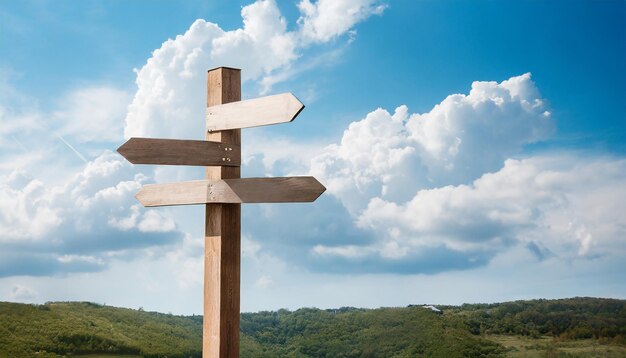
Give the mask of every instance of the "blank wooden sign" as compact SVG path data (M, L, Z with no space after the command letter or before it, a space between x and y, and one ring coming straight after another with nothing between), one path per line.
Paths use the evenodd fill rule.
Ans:
M208 131L218 131L222 130L246 128L267 125L290 122L304 109L304 105L292 93L285 93L242 101L233 102L225 104L207 107L207 113L206 118Z
M277 203L300 202L313 202L327 189L313 177L307 176L305 177L250 178L214 180L202 180L164 184L152 184L143 186L136 195L137 200L146 207L216 203Z
M240 166L240 146L231 144L225 144L218 142L195 140L185 140L142 138L133 137L116 150L130 162L134 164L186 165L199 166Z

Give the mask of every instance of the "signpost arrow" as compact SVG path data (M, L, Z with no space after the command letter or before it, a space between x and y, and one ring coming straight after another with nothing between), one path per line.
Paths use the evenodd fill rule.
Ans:
M143 186L136 195L137 200L146 207L219 203L276 203L299 202L313 202L327 189L313 177L302 177L250 178L214 180L201 180L185 182L162 184L151 184Z
M304 105L291 93L285 93L283 94L275 95L207 107L206 121L208 132L252 127L282 123L290 122L304 109Z
M240 145L226 144L216 142L197 140L184 140L141 138L132 137L116 150L130 162L134 164L188 165L201 166L240 166Z

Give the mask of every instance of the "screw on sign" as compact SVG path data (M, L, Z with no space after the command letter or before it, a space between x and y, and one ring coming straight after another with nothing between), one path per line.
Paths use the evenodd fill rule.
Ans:
M204 317L203 328L203 357L238 357L239 353L241 213L239 204L246 203L313 202L325 191L325 187L312 177L250 178L240 178L241 148L241 128L291 122L305 106L290 93L276 95L241 101L241 75L239 69L220 67L208 72L207 85L206 141L147 138L131 138L119 148L118 152L133 164L192 165L206 167L206 179L186 182L144 185L135 196L145 207L202 204L206 204L205 229Z

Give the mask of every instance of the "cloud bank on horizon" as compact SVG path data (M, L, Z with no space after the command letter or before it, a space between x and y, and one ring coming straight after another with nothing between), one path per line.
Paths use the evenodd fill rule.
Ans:
M451 94L426 113L412 113L402 104L392 113L379 107L348 126L339 143L297 144L284 137L275 139L294 150L277 155L274 148L257 143L246 152L245 165L262 175L313 174L328 187L328 192L316 206L291 208L279 205L259 205L245 209L245 257L262 264L266 258L297 265L311 271L338 273L433 273L484 266L499 255L521 247L530 252L536 260L588 260L625 254L626 219L619 215L626 199L626 160L606 155L583 155L573 152L526 154L525 146L549 139L555 131L551 110L528 72L500 81L475 81L467 94ZM203 131L202 122L188 119L204 117L204 99L191 94L204 93L206 69L226 63L243 69L243 80L263 93L297 66L302 51L352 35L354 26L370 16L384 14L385 6L375 1L300 1L300 18L292 31L274 1L259 1L242 8L243 27L228 32L211 22L196 20L185 33L164 43L137 73L134 95L112 88L93 88L70 94L54 113L61 124L55 131L75 143L98 139L113 143L130 136L196 138ZM168 178L158 170L132 167L116 154L102 151L62 184L48 184L25 173L24 168L0 171L0 276L39 275L105 270L113 259L128 255L129 261L144 251L167 246L179 250L166 258L195 272L201 268L201 252L181 248L193 241L186 228L178 225L171 213L140 208L132 196L141 184ZM13 123L0 129L0 148L8 148L11 139L20 142L19 131L42 134L41 111L23 111L15 100L14 107L0 105L1 121ZM77 124L85 112L85 102L117 120L115 136L97 137L102 128L86 128ZM19 153L26 163L45 163L49 157L44 153ZM266 224L277 216L290 223L291 229ZM273 277L264 274L258 285L269 286ZM18 288L15 295L34 295L26 288ZM18 158L3 153L0 158Z

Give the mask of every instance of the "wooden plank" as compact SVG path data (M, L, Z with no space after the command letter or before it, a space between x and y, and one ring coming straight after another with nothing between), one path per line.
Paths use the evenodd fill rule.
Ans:
M227 179L213 186L217 189L212 190L213 195L209 195L209 200L214 201L249 203L277 203L300 202L313 202L327 189L313 177L309 176L302 177L249 178L239 179ZM225 190L219 190L223 186Z
M232 129L246 128L267 125L290 122L304 109L304 105L291 93L284 93L275 95L220 105L212 105L207 108L206 121L207 119L207 131L211 132Z
M208 181L204 180L163 184L152 184L144 185L137 193L135 197L143 206L148 207L182 205L205 204L208 202Z
M310 202L314 201L325 191L325 187L313 177L305 176L303 177L247 178L216 180L202 180L186 182L163 184L154 184L146 185L137 193L136 197L145 207L200 204L211 203L229 204L254 203L273 203Z
M204 300L203 339L203 358L239 358L240 322L240 277L241 245L241 204L207 204L205 216ZM207 82L207 107L233 102L241 100L241 70L221 67L208 71ZM207 140L230 145L241 145L241 129L236 129L210 133L207 127L206 134ZM240 167L210 166L206 168L206 179L216 180L240 177Z
M239 145L197 140L181 140L169 139L141 138L133 137L117 149L118 153L134 164L184 165L205 166L239 166L241 157Z

